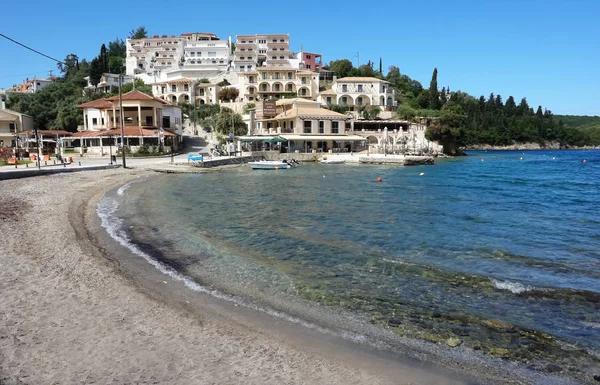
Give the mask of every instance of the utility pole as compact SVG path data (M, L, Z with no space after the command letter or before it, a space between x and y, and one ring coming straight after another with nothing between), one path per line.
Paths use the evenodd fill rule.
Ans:
M40 150L40 144L38 134L39 129L36 124L35 129L36 142L37 152L37 161L38 169L41 170Z
M122 158L123 168L126 168L125 144L124 137L124 120L122 100L122 86L123 78L122 69L121 72L119 76L119 96L120 116L121 136L121 140Z

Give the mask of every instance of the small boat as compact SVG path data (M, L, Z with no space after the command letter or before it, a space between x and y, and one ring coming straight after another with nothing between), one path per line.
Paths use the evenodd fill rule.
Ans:
M249 162L252 169L259 170L268 170L287 169L295 167L298 165L298 162L293 159L289 161L285 159L280 161L263 161Z
M322 158L320 161L321 164L344 164L346 160L342 159L332 159Z

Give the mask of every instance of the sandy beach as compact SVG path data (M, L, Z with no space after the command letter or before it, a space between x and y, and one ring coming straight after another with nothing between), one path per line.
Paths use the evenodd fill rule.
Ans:
M465 365L458 361L451 370L358 348L351 342L339 340L285 321L245 309L207 295L188 290L179 282L172 280L112 241L100 226L94 209L104 193L148 172L118 169L46 176L0 182L0 246L0 384L237 384L451 384L484 383L536 383L536 380L517 380L515 374L490 367Z

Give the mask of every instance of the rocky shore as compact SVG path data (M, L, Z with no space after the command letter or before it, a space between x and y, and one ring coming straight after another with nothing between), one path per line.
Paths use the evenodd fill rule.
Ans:
M516 143L511 145L501 146L493 146L488 144L484 144L465 147L461 150L473 150L477 151L490 150L514 150L518 151L533 150L563 150L567 149L582 150L587 150L598 149L597 147L589 146L578 147L566 146L562 145L558 142L549 142L544 144L528 142L529 143Z

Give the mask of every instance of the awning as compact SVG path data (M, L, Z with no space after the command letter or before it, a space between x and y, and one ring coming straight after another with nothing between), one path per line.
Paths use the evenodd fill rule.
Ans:
M366 141L367 139L361 136L355 135L305 135L292 134L288 135L280 135L280 137L286 140L291 141Z
M281 138L277 136L241 136L236 138L243 142L259 142L274 143L285 142L286 140Z

